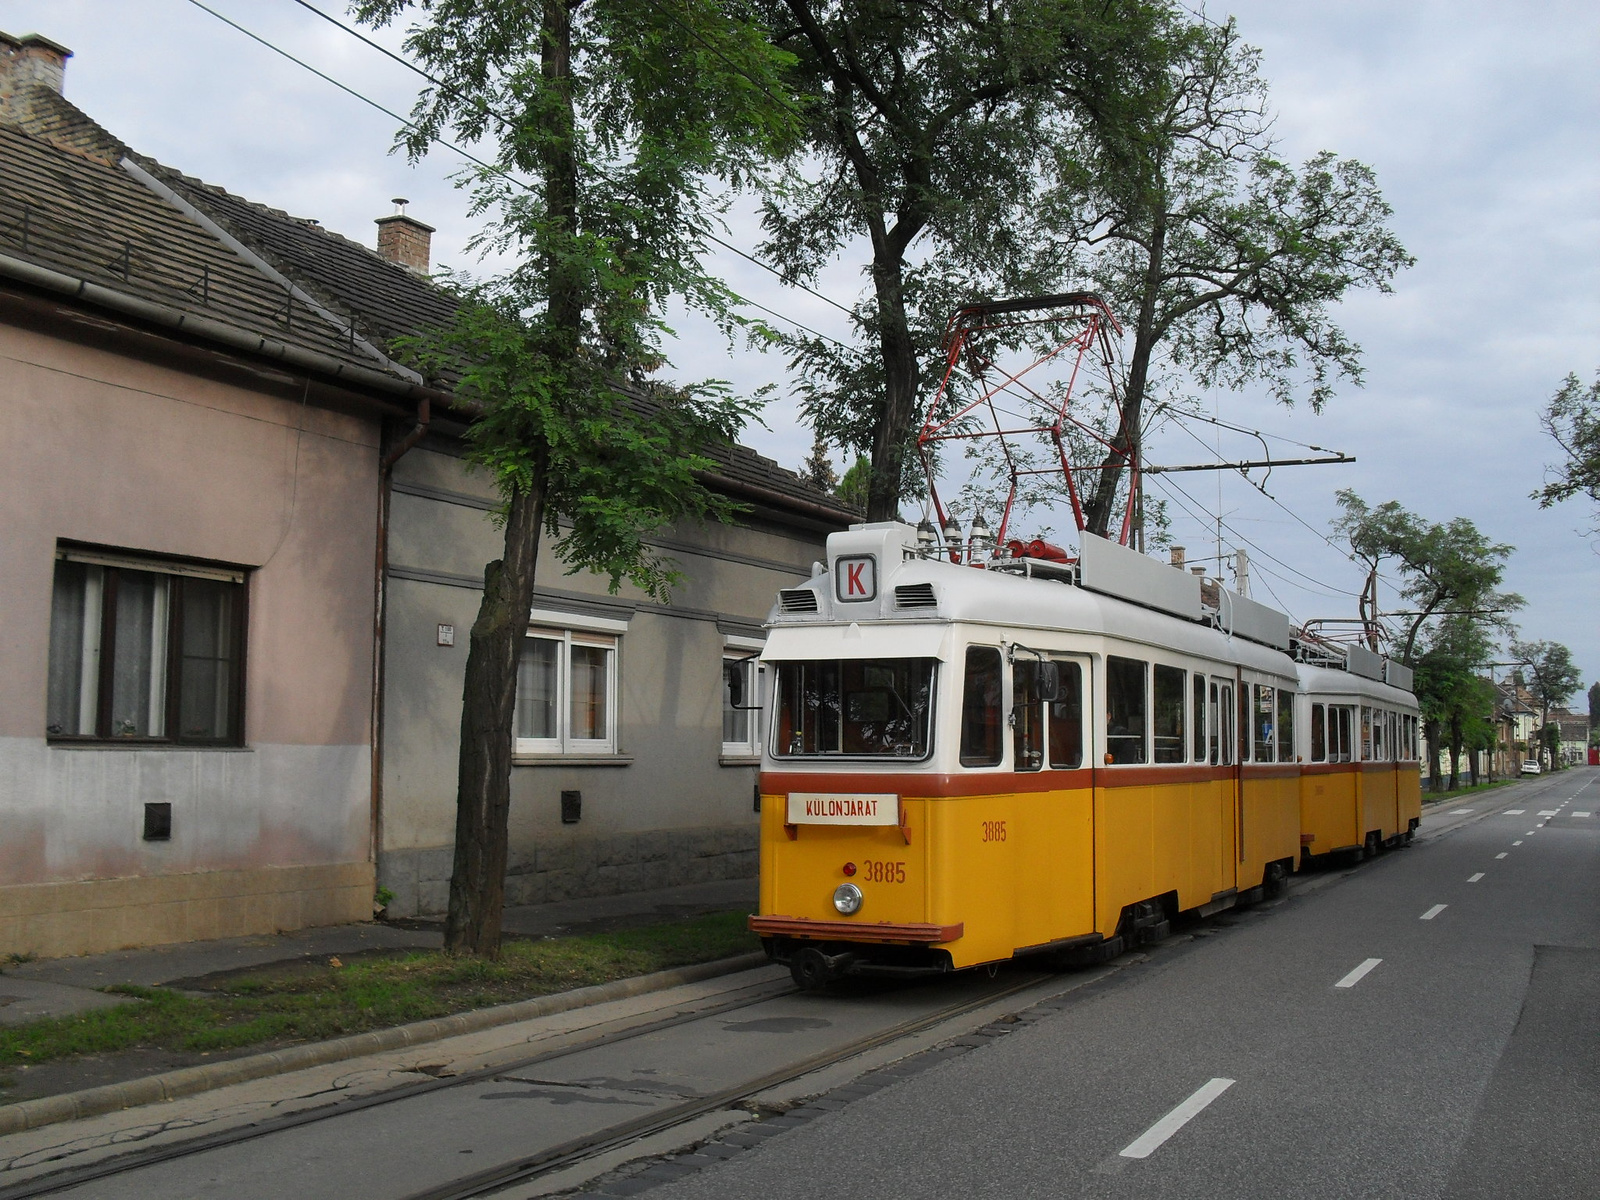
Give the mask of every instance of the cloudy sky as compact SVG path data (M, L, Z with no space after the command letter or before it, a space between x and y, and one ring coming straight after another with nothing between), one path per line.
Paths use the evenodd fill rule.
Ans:
M1356 455L1356 465L1277 470L1270 481L1271 500L1234 475L1220 481L1224 550L1250 549L1254 594L1304 618L1353 616L1362 573L1320 537L1334 514L1333 491L1348 486L1375 504L1392 498L1434 521L1467 516L1495 540L1515 545L1506 581L1529 601L1519 620L1524 636L1566 642L1590 681L1600 679L1600 544L1582 535L1591 514L1577 502L1543 512L1529 498L1555 454L1536 424L1539 407L1570 370L1589 381L1600 366L1600 106L1600 9L1590 2L1493 4L1480 0L1299 0L1241 0L1208 8L1212 18L1234 13L1247 40L1262 48L1283 154L1298 160L1324 148L1372 164L1395 211L1394 226L1418 261L1389 296L1355 295L1339 318L1365 349L1366 388L1342 390L1320 417L1230 392L1205 399L1225 421ZM409 197L411 213L436 226L435 261L472 269L464 247L474 229L450 178L461 161L443 149L415 168L389 151L397 122L184 0L0 0L0 30L42 33L73 48L66 94L125 141L173 166L368 243L392 196ZM417 78L291 0L205 0L211 9L397 113L409 110ZM743 389L774 381L781 392L747 442L793 468L811 443L783 390L786 368L778 357L726 352L714 338L687 324L677 360L727 376ZM842 334L836 311L732 256L721 267L734 288L812 327ZM1174 539L1196 556L1214 553L1218 476L1171 476L1187 493L1171 500ZM1146 450L1150 462L1201 462L1207 452L1183 429L1165 428ZM823 290L848 303L862 281L852 265L829 274ZM1225 457L1256 457L1259 443L1235 437L1219 444ZM747 224L736 224L734 239L749 249L756 239Z

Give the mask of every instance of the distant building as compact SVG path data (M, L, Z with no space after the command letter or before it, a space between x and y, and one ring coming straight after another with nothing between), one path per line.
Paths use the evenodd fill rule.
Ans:
M187 177L126 147L61 96L68 51L42 37L0 37L0 409L14 453L0 480L0 596L7 618L0 656L0 953L63 954L301 927L370 917L375 885L389 887L397 914L440 912L448 880L462 671L484 563L499 554L492 489L462 461L464 416L385 351L393 337L449 318L452 302L427 281L430 227L401 212L379 220L379 252ZM742 526L671 530L658 543L682 560L689 580L667 607L542 559L521 672L513 808L512 902L755 872L756 713L728 706L725 679L739 673L751 698L762 694L753 660L775 589L806 571L850 513L764 458L732 448L707 482L752 507Z

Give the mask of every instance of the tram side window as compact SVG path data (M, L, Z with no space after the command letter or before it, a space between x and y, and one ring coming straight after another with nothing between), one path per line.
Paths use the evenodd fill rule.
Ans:
M1337 742L1338 752L1335 761L1342 762L1353 761L1352 707L1340 706L1330 710L1337 716Z
M995 766L1001 762L1003 752L1001 707L1002 701L1002 663L998 648L972 646L966 650L959 762L964 766Z
M1241 683L1238 694L1237 717L1238 722L1236 730L1238 753L1238 762L1245 763L1252 761L1251 752L1252 708L1251 698L1253 687L1247 683Z
M1326 715L1325 706L1321 704L1312 704L1311 709L1311 762L1327 762Z
M1192 681L1192 760L1198 764L1207 762L1206 677L1196 672Z
M1181 763L1185 761L1185 709L1186 671L1157 663L1154 668L1154 763Z
M1278 762L1294 762L1296 758L1295 750L1293 692L1286 689L1278 689Z
M1107 657L1107 762L1114 764L1144 763L1147 759L1145 733L1146 715L1146 686L1147 664L1142 661L1112 656Z
M1080 663L1057 661L1060 683L1058 699L1049 706L1048 750L1050 766L1055 769L1076 769L1083 765L1083 678Z
M1013 757L1015 771L1031 771L1040 769L1043 764L1045 740L1045 727L1042 704L1037 695L1037 683L1039 664L1037 660L1019 659L1012 663L1013 688L1011 721L1013 736Z
M1362 761L1369 761L1373 759L1372 716L1372 709L1367 706L1361 706L1360 713L1360 728L1361 738L1360 745Z
M1254 761L1258 763L1270 763L1274 760L1275 702L1275 689L1262 685L1254 685L1255 696L1254 719L1252 727L1254 743Z

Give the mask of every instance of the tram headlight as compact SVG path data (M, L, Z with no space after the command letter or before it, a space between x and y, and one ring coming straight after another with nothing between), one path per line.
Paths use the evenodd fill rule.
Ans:
M852 883L845 883L840 885L835 889L832 899L835 908L843 915L852 915L861 909L863 901L863 894L860 888Z

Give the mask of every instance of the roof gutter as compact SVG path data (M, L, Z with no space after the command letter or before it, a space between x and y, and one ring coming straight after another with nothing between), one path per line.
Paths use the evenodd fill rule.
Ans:
M79 299L108 310L178 332L364 388L421 401L427 400L458 408L463 407L449 393L415 382L375 369L347 363L318 352L286 344L212 319L134 296L79 278L0 253L0 275L71 299Z

